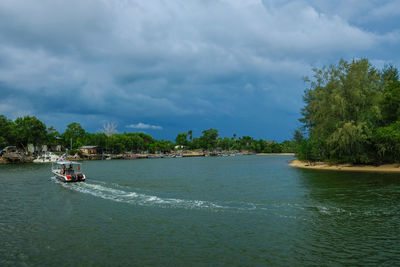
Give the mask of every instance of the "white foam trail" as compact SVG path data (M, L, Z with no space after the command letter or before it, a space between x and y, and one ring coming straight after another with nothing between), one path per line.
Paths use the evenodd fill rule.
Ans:
M172 198L164 198L152 195L131 191L129 187L119 186L118 184L108 183L102 181L90 180L89 182L79 183L62 183L53 176L52 180L68 189L87 194L104 199L118 202L142 206L152 206L164 208L200 209L206 209L212 211L248 212L259 211L267 212L267 214L274 214L280 217L284 216L286 218L304 220L302 218L291 215L292 209L300 209L304 210L306 207L291 203L267 204L260 204L245 202L221 202L217 203L208 201L198 200L192 200ZM327 215L331 214L332 209L324 206L311 206L319 212ZM337 212L340 210L335 210L333 211Z
M104 183L100 184L94 184L86 182L84 183L73 183L69 184L60 182L54 177L55 182L59 183L64 187L79 192L88 194L105 199L120 202L144 206L150 206L169 207L191 209L211 209L215 210L220 209L233 209L233 207L225 206L210 202L206 201L196 200L189 200L170 198L161 198L156 196L143 194L135 192L122 190L108 187Z

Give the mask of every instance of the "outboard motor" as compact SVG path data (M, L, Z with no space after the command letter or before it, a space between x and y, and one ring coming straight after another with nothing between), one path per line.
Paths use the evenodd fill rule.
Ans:
M84 175L80 173L78 174L77 175L77 179L78 181L82 181L83 176Z

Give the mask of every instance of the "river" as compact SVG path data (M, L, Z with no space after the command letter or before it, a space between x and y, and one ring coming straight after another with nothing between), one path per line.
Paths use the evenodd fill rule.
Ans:
M0 165L0 266L106 266L110 265L165 266L252 266L272 265L276 266L319 265L329 266L344 265L400 265L400 174L390 174L333 172L297 169L287 165L293 156L267 156L252 156L96 161L83 161L83 170L87 177L87 183L63 184L52 177L49 164Z

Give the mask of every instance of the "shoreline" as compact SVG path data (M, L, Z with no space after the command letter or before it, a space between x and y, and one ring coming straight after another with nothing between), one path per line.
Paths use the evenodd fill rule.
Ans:
M208 153L201 151L183 151L185 152L180 152L161 154L152 154L148 153L144 154L137 153L133 154L105 154L103 155L99 154L95 155L87 154L83 155L83 157L79 157L67 156L65 160L75 161L98 160L110 159L117 160L128 160L139 159L162 158L189 157L205 157L209 156L214 157L226 156L245 155L243 156L252 155L262 156L267 155L287 155L294 156L296 153L253 153L245 152L233 153L233 152L217 154ZM16 164L33 163L33 158L18 161L10 162L12 161L7 161L4 157L0 156L0 164Z
M385 164L377 166L369 165L363 165L341 164L330 164L323 162L313 162L313 163L302 161L296 159L289 162L289 166L297 168L316 170L332 171L363 172L377 172L396 173L400 173L400 163L390 164Z
M256 153L256 155L289 155L293 156L297 154L293 153Z

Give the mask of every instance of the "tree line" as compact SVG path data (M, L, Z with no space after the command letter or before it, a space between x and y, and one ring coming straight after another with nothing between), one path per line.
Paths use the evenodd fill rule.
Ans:
M298 159L314 161L347 162L357 164L371 164L392 163L400 160L400 85L398 69L391 65L387 65L381 70L374 68L367 58L350 61L340 60L338 64L320 69L313 69L313 79L306 79L309 85L304 94L305 105L301 112L302 116L300 120L303 124L302 133L298 132Z
M157 140L145 133L117 133L109 129L105 125L102 132L98 133L90 133L84 130L80 123L74 122L69 124L64 132L60 133L52 126L48 127L36 117L32 116L28 116L20 117L13 121L9 119L4 115L0 115L0 148L7 146L13 145L26 150L28 144L41 145L46 145L52 147L59 145L73 153L79 148L86 145L91 145L101 147L104 151L109 153L140 152L146 151L150 153L154 153L158 152L165 153L174 150L176 146L186 149L195 150L199 149L212 151L217 149L233 151L250 151L258 153L262 152L267 153L295 152L296 146L295 142L291 141L285 141L281 143L274 141L268 141L261 139L257 140L247 136L237 138L235 133L231 138L226 138L219 137L218 129L210 129L202 131L202 135L198 138L194 137L192 131L177 134L174 142L167 140Z
M192 150L199 149L213 151L211 150L219 149L227 151L250 151L258 153L274 153L295 152L296 148L296 143L293 141L284 141L281 143L274 141L267 141L263 139L258 140L248 136L237 137L235 133L231 138L225 137L218 137L219 135L218 130L214 129L207 129L209 130L204 130L199 138L193 138L192 131L180 133L176 136L175 141L176 145L180 145Z

